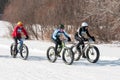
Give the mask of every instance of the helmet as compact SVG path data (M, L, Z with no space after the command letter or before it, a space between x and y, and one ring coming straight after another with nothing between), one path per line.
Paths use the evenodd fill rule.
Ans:
M17 24L19 26L23 26L23 24L20 20Z
M85 22L84 22L80 25L83 27L88 27L88 24Z
M60 29L64 29L64 25L62 24L60 24L59 27Z

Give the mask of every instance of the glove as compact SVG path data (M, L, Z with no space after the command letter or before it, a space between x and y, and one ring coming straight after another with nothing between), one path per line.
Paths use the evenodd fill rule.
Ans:
M68 42L72 41L71 40L70 36L69 38L68 36Z
M95 41L95 37L93 36L90 38L94 41Z
M29 36L27 34L25 39L29 39Z

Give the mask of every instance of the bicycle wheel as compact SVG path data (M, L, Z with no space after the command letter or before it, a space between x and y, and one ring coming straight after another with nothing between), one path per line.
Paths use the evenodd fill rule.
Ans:
M28 48L24 43L21 49L20 48L20 53L21 57L25 60L28 58L29 50L28 52Z
M50 62L54 63L56 61L57 57L55 53L55 48L52 46L48 48L47 53L47 57Z
M13 42L10 47L10 52L12 57L15 58L16 58L17 55L17 51L15 49L15 44Z
M77 61L79 60L81 56L81 52L77 50L76 46L74 44L71 48L73 52L74 56L74 60Z
M62 55L62 58L65 64L70 65L73 63L74 59L74 55L71 49L72 48L65 48Z
M99 59L100 54L98 48L95 46L91 47L90 46L87 50L86 55L87 60L92 63L96 63Z

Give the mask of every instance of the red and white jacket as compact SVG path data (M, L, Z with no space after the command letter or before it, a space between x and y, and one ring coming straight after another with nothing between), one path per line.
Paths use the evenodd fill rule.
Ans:
M26 37L28 35L24 27L16 26L15 26L13 31L12 34L13 39L14 37L18 37L21 38L22 32Z

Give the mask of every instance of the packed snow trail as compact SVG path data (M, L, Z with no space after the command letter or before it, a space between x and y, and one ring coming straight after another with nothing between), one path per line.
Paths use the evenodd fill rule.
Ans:
M65 65L61 59L60 57L55 63L51 63L47 60L46 56L46 52L47 48L54 43L42 41L33 41L31 40L25 41L25 43L28 47L29 49L29 53L28 60L22 60L19 55L17 58L12 58L10 55L10 46L13 41L12 39L2 38L0 38L0 80L81 80L79 79L84 80L120 80L120 60L119 47L114 46L102 45L95 45L100 49L101 57L98 63L93 64L88 62L87 60L82 59L76 62L76 61L71 65ZM114 50L116 51L113 51Z

